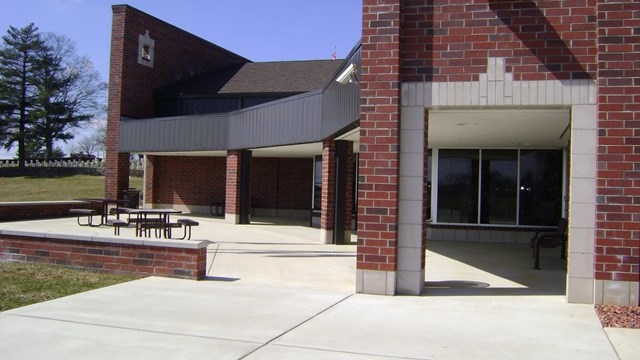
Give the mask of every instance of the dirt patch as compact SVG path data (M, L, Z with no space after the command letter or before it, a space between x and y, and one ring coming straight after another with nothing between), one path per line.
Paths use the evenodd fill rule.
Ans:
M626 306L604 305L595 305L595 310L599 317L603 327L624 328L640 329L640 306Z

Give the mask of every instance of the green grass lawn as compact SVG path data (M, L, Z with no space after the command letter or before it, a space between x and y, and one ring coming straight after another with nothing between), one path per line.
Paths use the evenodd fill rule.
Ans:
M72 200L76 198L104 198L105 176L77 175L72 176L68 176L36 177L32 176L14 177L0 177L0 202L35 201L57 201ZM129 187L142 190L142 178L131 177Z
M0 263L0 312L15 308L70 295L137 279L136 277L107 274L69 269L65 267L41 264Z

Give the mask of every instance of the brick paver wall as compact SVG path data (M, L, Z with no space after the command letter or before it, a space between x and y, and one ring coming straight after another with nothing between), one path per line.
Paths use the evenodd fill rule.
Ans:
M599 122L597 157L597 216L595 277L600 280L640 281L640 101L640 1L598 1L598 75L599 95L598 100Z
M143 276L160 276L193 279L203 279L206 275L206 246L197 249L166 246L150 246L91 241L81 241L64 239L64 234L57 238L44 238L25 236L12 236L0 234L0 261L9 262L32 263L45 263L80 269L93 270L110 273Z

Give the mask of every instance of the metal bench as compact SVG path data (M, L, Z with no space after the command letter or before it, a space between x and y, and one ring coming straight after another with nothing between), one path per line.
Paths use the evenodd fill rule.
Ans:
M184 233L182 239L183 241L186 237L188 241L191 237L191 227L194 226L198 226L199 224L198 222L191 219L180 219L176 222L184 227ZM187 236L187 230L188 232L188 239Z
M119 219L110 219L107 221L107 225L115 227L114 228L114 235L120 235L120 228L128 226L129 224L127 221Z
M69 213L74 215L77 217L77 221L78 225L83 226L87 226L96 227L100 226L100 224L94 225L93 222L93 216L97 215L101 215L96 210L88 209L69 209ZM87 218L87 222L83 224L80 220L81 217L85 217Z

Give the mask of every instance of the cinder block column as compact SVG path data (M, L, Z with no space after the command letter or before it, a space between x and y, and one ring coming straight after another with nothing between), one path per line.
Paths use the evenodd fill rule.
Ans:
M226 185L225 216L226 221L235 224L249 224L250 195L250 174L251 152L247 150L229 150L227 154Z
M424 291L425 279L426 233L427 209L428 205L427 200L428 184L426 180L428 161L428 150L427 137L428 125L427 114L423 107L403 107L401 117L400 175L399 192L398 231L398 251L397 294L419 295Z
M400 0L363 0L363 27L361 73L360 143L358 211L358 238L356 284L356 291L362 293L394 295L396 290L398 224L398 212L400 109Z

